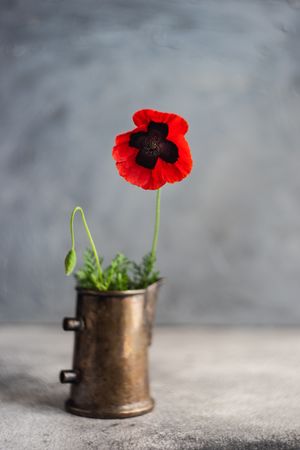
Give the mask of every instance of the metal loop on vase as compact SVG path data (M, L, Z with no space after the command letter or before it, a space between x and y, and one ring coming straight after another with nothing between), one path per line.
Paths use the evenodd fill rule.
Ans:
M64 384L69 383L78 383L80 380L80 376L79 371L75 370L62 370L60 373L60 382Z
M82 319L78 318L65 317L63 320L62 326L65 331L79 331L83 329L84 327L84 325Z

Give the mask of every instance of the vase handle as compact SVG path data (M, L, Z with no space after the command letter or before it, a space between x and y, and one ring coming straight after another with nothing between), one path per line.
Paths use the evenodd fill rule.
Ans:
M78 383L80 380L80 374L78 370L61 370L59 378L61 383L65 384L66 383L72 383L70 384Z
M63 330L68 331L79 331L83 329L84 328L84 324L82 319L66 317L63 319L62 326Z

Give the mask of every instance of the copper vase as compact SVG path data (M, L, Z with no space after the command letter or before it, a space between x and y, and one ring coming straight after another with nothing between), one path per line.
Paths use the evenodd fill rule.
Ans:
M148 362L148 346L150 346L157 295L161 280L144 289L124 291L114 291L102 292L77 288L77 305L75 318L65 318L63 322L63 329L75 331L75 340L72 370L63 370L60 374L60 382L65 383L71 383L71 391L70 396L65 405L68 412L82 416L97 418L120 418L131 417L147 413L153 409L154 403L149 391Z

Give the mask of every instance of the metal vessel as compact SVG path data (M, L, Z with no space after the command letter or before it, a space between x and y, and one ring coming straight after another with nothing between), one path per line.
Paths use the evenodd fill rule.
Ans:
M65 383L71 383L71 390L70 397L66 402L66 411L83 416L97 418L121 418L137 416L151 411L154 406L154 402L150 395L149 388L148 363L148 346L150 345L158 291L161 280L144 289L138 290L102 292L77 288L77 299L76 318L63 318L63 330L75 331L75 340L72 370L62 370L60 374L60 382Z

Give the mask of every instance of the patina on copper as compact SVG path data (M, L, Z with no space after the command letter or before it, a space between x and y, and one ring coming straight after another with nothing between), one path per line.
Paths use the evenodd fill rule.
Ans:
M75 331L75 340L73 362L73 370L63 370L60 374L60 382L65 383L71 383L71 394L66 403L66 410L77 415L98 418L121 418L137 416L153 410L154 402L149 393L148 362L148 346L150 345L158 290L161 280L147 288L139 290L102 292L77 288L77 306L75 318L65 318L63 322L63 329Z

